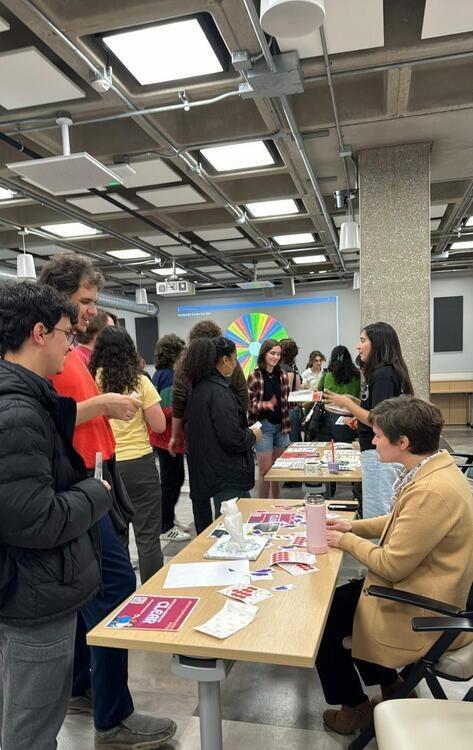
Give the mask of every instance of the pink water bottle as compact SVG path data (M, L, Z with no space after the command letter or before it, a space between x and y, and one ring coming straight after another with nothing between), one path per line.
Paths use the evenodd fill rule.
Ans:
M323 496L318 494L308 493L305 500L306 516L307 551L314 554L322 554L328 551L326 536L326 511L325 500Z

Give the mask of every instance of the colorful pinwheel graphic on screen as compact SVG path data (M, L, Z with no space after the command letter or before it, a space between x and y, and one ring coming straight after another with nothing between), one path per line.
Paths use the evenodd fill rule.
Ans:
M237 357L246 377L254 370L257 365L257 359L260 348L263 341L269 338L280 340L288 337L286 330L279 321L272 317L262 313L251 313L240 317L232 322L226 331L224 335L236 343Z

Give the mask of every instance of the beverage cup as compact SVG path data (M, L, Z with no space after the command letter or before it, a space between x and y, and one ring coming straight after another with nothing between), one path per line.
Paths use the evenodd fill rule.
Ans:
M328 469L329 473L331 473L338 474L340 470L339 464L338 462L328 461Z

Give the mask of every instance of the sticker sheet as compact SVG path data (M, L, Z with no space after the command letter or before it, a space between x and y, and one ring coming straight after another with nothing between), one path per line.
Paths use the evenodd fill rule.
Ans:
M258 611L258 607L236 601L227 601L222 609L215 615L206 622L201 625L193 628L198 631L216 638L223 639L232 635L250 624L254 619Z
M230 598L238 600L250 605L254 605L272 596L271 592L266 589L260 588L252 585L244 586L231 586L220 590L219 593Z

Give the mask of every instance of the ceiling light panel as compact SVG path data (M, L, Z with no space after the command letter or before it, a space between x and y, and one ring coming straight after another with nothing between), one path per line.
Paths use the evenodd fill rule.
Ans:
M63 238L80 237L92 236L100 234L98 230L88 226L79 222L69 222L63 223L42 225L41 228L45 231Z
M234 227L228 227L226 228L196 231L194 233L203 240L211 242L214 240L222 240L239 238L242 236L238 229Z
M158 208L193 204L206 202L206 198L202 196L199 192L189 185L142 191L137 192L137 195Z
M471 0L458 0L447 2L444 0L426 0L421 38L426 39L473 31L473 5Z
M199 21L194 18L134 30L103 37L104 43L130 72L141 85L155 84L173 80L185 79L222 72L223 68Z
M171 238L164 234L160 233L153 233L155 234L141 235L140 234L139 239L151 245L156 246L160 246L177 245L179 244L178 240Z
M473 216L470 216L467 220L465 225L468 226L473 226Z
M473 241L456 241L458 242L453 242L450 246L450 250L462 250L473 249Z
M295 234L277 235L272 238L280 245L283 246L288 246L300 244L308 244L314 242L314 236L310 233L297 233Z
M205 148L200 150L201 155L207 160L216 171L220 172L241 170L267 166L275 164L275 160L265 142L261 141L252 141L244 143Z
M85 97L85 93L74 83L68 78L34 47L29 47L0 54L0 105L9 110L81 98Z
M329 55L333 54L374 48L384 46L384 29L383 0L349 0L331 0L325 4L326 13L324 27ZM281 51L297 51L301 59L322 56L323 52L321 44L319 29L300 37L277 37L278 45Z
M100 214L120 212L124 210L98 196L92 196L76 197L67 199L67 202L91 214Z
M134 259L147 258L151 257L149 253L138 248L128 248L130 249L125 249L113 251L107 251L107 254L116 258L125 260L130 259Z
M150 270L154 273L160 276L164 276L179 275L183 275L188 272L182 268L176 267L174 272L172 268L155 268Z
M11 200L15 195L14 191L1 187L0 188L0 201L9 200Z
M233 240L218 242L213 242L212 245L216 248L221 251L236 250L249 248L254 249L254 245L248 240L242 237L241 239Z
M2 17L0 17L0 32L8 31L10 28L10 24Z
M281 216L300 213L299 208L295 200L291 199L281 199L247 203L246 207L254 218L259 218Z
M293 262L298 265L304 265L322 263L326 262L326 257L323 255L313 255L309 256L296 256L292 258Z
M135 172L135 174L129 175L123 175L124 185L129 188L163 184L167 183L180 182L181 178L176 172L160 159L147 159L149 160L135 161L131 162L130 166ZM114 164L109 167L114 170Z

